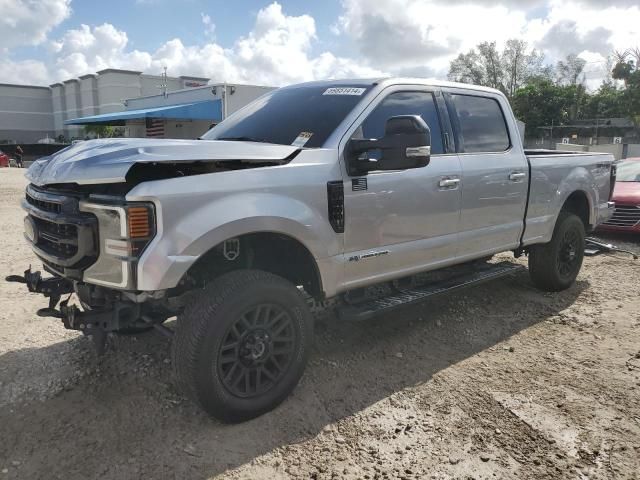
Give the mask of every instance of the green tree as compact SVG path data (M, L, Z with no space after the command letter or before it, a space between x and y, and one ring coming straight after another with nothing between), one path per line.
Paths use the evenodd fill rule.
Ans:
M585 118L602 118L621 117L626 116L624 101L624 91L616 87L615 83L604 81L597 91L586 98L584 108L582 115Z
M636 48L626 50L622 52L615 52L616 62L612 71L612 77L617 80L622 80L624 83L624 88L622 94L622 100L623 110L627 116L638 126L640 126L640 68L637 67L640 63L640 48Z
M114 136L115 130L113 126L97 124L89 124L84 127L84 134L89 137L92 133L95 137L102 138L109 138Z
M536 136L539 132L537 128L554 124L559 126L569 121L571 105L574 101L574 93L570 87L558 85L549 79L539 79L530 83L516 91L511 100L512 107L517 118L525 122L527 133L532 136Z
M586 61L574 54L570 54L563 60L558 61L556 67L556 75L558 83L569 85L576 85L584 83L584 68L586 64Z
M482 42L466 53L461 53L451 62L448 77L451 80L464 83L471 83L490 87L498 89L510 97L531 79L536 77L547 78L550 74L550 70L543 65L543 55L535 50L529 50L526 42L516 39L512 39L507 41L503 50L499 51L495 42Z

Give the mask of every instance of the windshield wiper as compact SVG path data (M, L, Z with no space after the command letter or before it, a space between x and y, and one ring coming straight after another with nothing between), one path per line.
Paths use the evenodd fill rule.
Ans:
M272 143L262 139L260 139L247 136L238 136L236 137L224 137L218 138L215 140L228 141L246 141L262 143Z

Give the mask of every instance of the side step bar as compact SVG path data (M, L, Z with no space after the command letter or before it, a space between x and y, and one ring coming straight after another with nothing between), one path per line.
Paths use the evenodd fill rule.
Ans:
M395 294L355 305L351 304L342 305L336 310L340 319L360 321L406 306L415 304L434 296L455 291L467 287L483 283L498 278L514 274L527 268L523 266L506 261L495 264L488 264L480 266L472 272L416 288L407 289Z

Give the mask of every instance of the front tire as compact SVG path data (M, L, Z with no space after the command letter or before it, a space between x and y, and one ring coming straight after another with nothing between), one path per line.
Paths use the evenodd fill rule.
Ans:
M175 375L182 390L209 414L225 422L236 422L250 419L272 410L286 398L296 386L304 371L312 345L312 317L306 302L300 291L287 280L267 272L252 270L240 270L225 274L208 285L185 310L179 318L173 346Z
M546 244L532 246L529 252L529 270L532 281L539 288L545 291L561 291L570 287L574 282L581 268L584 256L585 240L585 228L581 219L574 214L562 211L556 223L551 241Z

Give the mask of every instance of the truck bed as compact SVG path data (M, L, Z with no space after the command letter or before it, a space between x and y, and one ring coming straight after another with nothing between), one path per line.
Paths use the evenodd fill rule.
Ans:
M610 195L611 165L615 160L611 154L596 152L575 152L552 150L526 149L525 153L530 169L529 199L526 214L524 235L522 241L523 245L548 242L551 238L557 215L565 201L572 192L585 195L589 203L589 222L592 227L606 220L600 216L606 214L606 206Z

